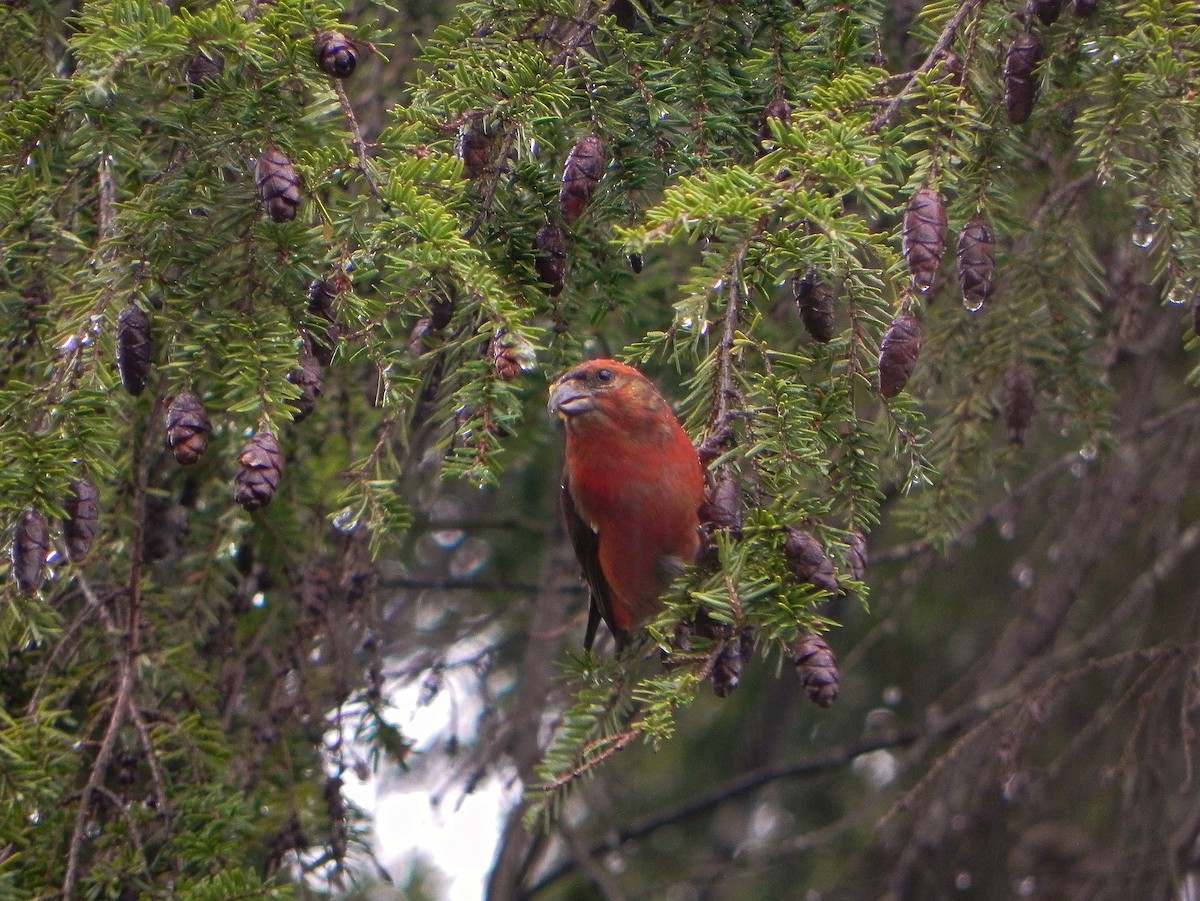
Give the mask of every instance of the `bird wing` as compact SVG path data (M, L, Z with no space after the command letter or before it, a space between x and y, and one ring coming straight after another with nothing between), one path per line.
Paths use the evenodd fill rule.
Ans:
M627 633L615 626L611 614L611 588L601 568L599 550L601 536L579 515L570 489L568 475L564 470L560 498L565 524L589 590L589 615L584 644L585 650L591 649L600 620L605 621L614 637L618 650L624 646Z

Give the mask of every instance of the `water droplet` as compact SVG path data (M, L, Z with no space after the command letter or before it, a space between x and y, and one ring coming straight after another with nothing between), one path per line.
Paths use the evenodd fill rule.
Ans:
M1026 563L1020 562L1013 565L1012 576L1016 584L1023 589L1028 589L1033 586L1034 578L1034 573L1033 568Z
M467 578L475 575L487 565L491 555L491 547L489 542L479 538L469 538L454 553L449 565L449 571L451 576L456 579Z
M920 294L927 294L931 291L932 287L932 283L926 283L922 284L917 284L916 286Z
M260 609L266 606L266 595L262 592L256 592L252 597L252 606Z
M903 691L897 686L889 686L883 690L882 699L884 704L891 707L897 706L903 700Z
M332 520L332 524L335 529L341 532L348 533L354 531L358 525L358 510L354 507L347 507L335 514Z
M102 831L100 825L95 821L90 821L85 825L84 832L85 839L93 840L99 837Z
M955 878L955 888L961 891L965 891L971 887L972 881L971 875L967 871L962 871L957 874Z
M1011 541L1016 537L1017 529L1015 521L1011 519L1005 519L1000 524L999 529L999 533L1002 538L1007 541Z
M1032 876L1027 876L1019 881L1016 890L1019 897L1031 897L1036 891L1036 879Z
M1138 247L1144 249L1149 248L1153 243L1156 237L1157 225L1151 216L1147 213L1142 215L1135 224L1134 230L1131 237L1133 243Z
M969 298L963 297L963 303L964 307L968 312L975 313L979 312L984 307L983 298Z
M27 818L29 823L32 825L36 825L40 823L42 816L40 810L35 809L29 813Z
M1096 445L1090 443L1083 446L1079 451L1079 455L1082 460L1086 462L1094 462L1098 456L1098 449Z
M1195 279L1176 280L1166 297L1167 303L1179 306L1186 305L1197 299L1197 285Z

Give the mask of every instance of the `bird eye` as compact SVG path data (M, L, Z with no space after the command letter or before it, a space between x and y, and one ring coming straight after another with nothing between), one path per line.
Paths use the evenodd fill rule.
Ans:
M611 380L613 376L612 370L606 369L600 369L596 374L598 381L607 382Z

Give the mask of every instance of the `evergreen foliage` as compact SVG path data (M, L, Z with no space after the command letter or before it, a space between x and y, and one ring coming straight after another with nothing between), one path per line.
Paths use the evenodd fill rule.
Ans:
M315 893L372 869L339 780L359 762L412 765L410 744L389 711L387 686L435 671L465 636L493 642L499 667L514 671L530 605L508 591L478 616L407 634L389 610L385 561L412 557L411 523L437 525L437 497L466 483L512 499L512 516L552 515L543 386L568 364L603 351L642 366L666 386L713 477L733 478L745 523L712 531L713 552L677 582L637 654L572 660L558 729L537 768L523 765L530 822L553 823L569 790L629 746L669 744L705 683L788 664L798 638L835 631L849 595L865 606L869 589L854 570L853 534L871 535L887 504L916 547L947 548L979 511L979 497L1026 465L1006 444L1004 381L1015 366L1032 372L1038 422L1092 457L1112 442L1114 334L1140 310L1134 294L1110 296L1119 253L1132 235L1152 265L1150 303L1196 304L1199 283L1200 21L1186 0L1102 0L1095 15L1042 24L1013 3L931 0L905 35L882 0L788 2L480 0L446 10L405 85L378 88L393 104L382 119L355 115L365 78L380 77L403 16L382 4L349 12L329 0L91 0L71 10L40 0L8 0L0 15L0 369L0 522L15 545L29 509L51 522L51 552L40 589L13 569L0 598L0 898L277 898L301 880ZM978 216L991 225L996 267L986 305L962 301L951 257L959 232ZM1008 121L1003 71L1009 45L1028 28L1044 45L1029 122ZM921 320L920 358L897 397L880 397L882 339L902 311ZM905 261L904 209L922 188L944 198L948 252L925 240L919 279ZM262 464L277 483L243 510L233 500L242 447L274 434L286 465ZM832 339L806 338L788 286L812 273L834 292ZM798 578L784 554L788 528L807 529L833 562L837 593ZM100 519L90 552L68 556L64 524L78 479L98 485ZM185 469L170 452L173 399L198 399L208 444ZM548 275L538 234L552 225L565 235L565 276ZM326 58L330 33L353 43L356 65ZM562 190L571 148L590 168ZM515 700L497 696L485 716L493 729ZM502 741L472 758L483 769L496 765ZM788 116L763 116L780 99Z

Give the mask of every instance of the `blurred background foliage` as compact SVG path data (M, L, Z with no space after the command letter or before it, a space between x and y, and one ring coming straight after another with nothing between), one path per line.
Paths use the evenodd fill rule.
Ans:
M1193 396L1199 277L1200 21L1194 3L1166 0L795 2L529 0L391 5L309 0L5 0L0 18L0 516L12 554L0 604L0 899L443 898L454 863L404 860L368 806L393 794L445 809L493 795L503 815L471 835L492 862L478 892L492 899L1193 899L1200 890L1196 726L1200 702L1195 598L1200 404ZM709 467L715 553L682 578L635 653L582 655L586 599L558 514L559 437L544 411L547 383L582 357L614 356L642 365L672 400ZM836 654L837 704L813 706L812 665L796 650L819 633ZM787 529L810 532L833 569L823 582L788 552ZM566 162L587 134L603 142L599 178ZM583 185L582 212L559 199L565 175ZM900 322L919 323L920 347L900 344ZM411 724L431 709L450 711L418 736ZM180 465L183 441L207 444L194 464ZM811 319L818 282L833 321ZM961 247L970 221L984 244ZM179 412L190 392L204 414Z

